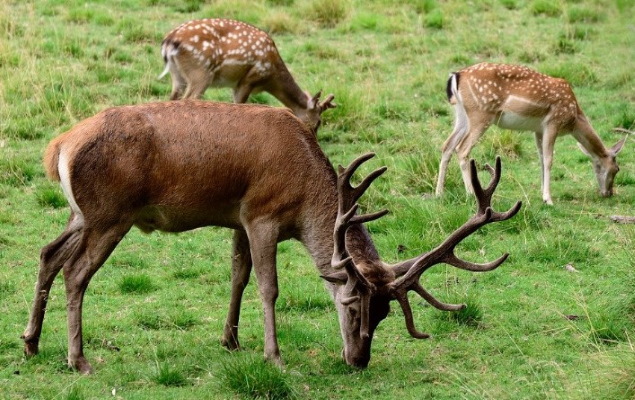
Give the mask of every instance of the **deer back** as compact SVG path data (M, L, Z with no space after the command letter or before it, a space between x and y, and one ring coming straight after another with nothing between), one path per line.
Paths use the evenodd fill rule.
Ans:
M240 105L193 101L170 102L110 108L84 121L52 142L46 152L46 166L49 176L59 179L59 171L68 170L73 197L84 217L97 219L113 214L113 210L130 218L143 230L180 231L206 225L240 227L242 219L258 215L267 215L278 220L282 226L294 227L306 208L312 208L316 192L334 193L335 174L319 147L313 134L287 110L255 105ZM63 160L67 160L68 166L60 165Z

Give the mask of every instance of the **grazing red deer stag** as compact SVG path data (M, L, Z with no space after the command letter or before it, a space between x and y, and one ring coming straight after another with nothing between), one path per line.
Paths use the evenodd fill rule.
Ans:
M320 103L319 98L321 93L312 96L300 89L281 58L274 42L268 34L244 22L225 19L201 19L187 22L170 31L163 40L161 52L167 66L159 78L170 72L172 79L171 100L179 99L200 98L209 86L233 88L234 103L245 103L251 93L265 91L273 95L316 132L321 122L321 115L324 110L337 106L332 102L334 95L329 95L326 100Z
M373 334L376 327L388 314L390 301L396 299L404 309L408 331L416 338L428 337L415 329L407 295L408 290L415 291L437 308L454 311L462 306L441 303L424 290L419 281L420 275L434 264L447 263L466 270L485 271L499 267L506 255L492 263L481 265L461 260L454 255L454 247L481 226L510 218L520 209L520 203L505 213L491 211L490 202L500 176L499 158L489 188L482 189L472 166L472 178L478 202L477 213L437 248L420 256L391 266L382 262L363 223L385 215L384 211L368 215L356 215L356 201L386 167L374 171L355 188L350 185L351 174L373 154L360 157L337 175L311 131L287 110L256 105L231 104L188 100L111 108L83 121L51 142L45 151L44 164L48 177L60 182L71 209L69 221L60 236L42 249L34 302L28 325L23 335L26 355L37 354L49 291L57 272L64 270L68 318L68 364L84 373L90 373L91 367L84 355L82 337L82 307L84 294L90 280L133 225L147 233L155 230L179 232L205 226L221 226L234 229L231 297L222 343L229 349L239 348L238 329L241 300L253 266L264 310L264 352L267 359L281 363L276 334L275 305L278 294L276 255L276 243L291 238L301 241L310 253L336 304L344 346L343 357L349 365L363 368L368 365Z
M452 74L447 83L448 98L455 108L455 128L443 145L436 191L437 197L443 193L447 167L453 152L457 153L466 190L472 192L467 161L472 148L492 123L504 129L534 131L542 170L542 196L544 203L553 204L550 191L550 170L552 165L554 144L559 135L572 134L583 150L592 160L601 195L605 197L612 196L614 178L619 169L615 158L623 147L626 137L609 149L605 147L580 108L570 85L567 81L541 74L524 66L486 63L480 63Z

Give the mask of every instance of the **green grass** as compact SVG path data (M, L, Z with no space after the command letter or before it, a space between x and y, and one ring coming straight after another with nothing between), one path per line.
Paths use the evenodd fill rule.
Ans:
M232 392L237 393L247 398L277 400L298 398L297 397L292 387L288 382L287 375L274 365L268 364L259 358L249 357L241 357L238 355L228 359L219 372L221 381L223 386Z
M91 282L84 303L85 351L96 373L84 378L66 368L66 301L62 273L51 290L38 357L25 359L20 338L29 314L41 248L58 236L69 218L62 190L46 180L40 158L49 140L108 106L166 100L170 92L169 79L155 80L164 67L159 48L164 33L188 19L212 16L243 19L271 32L286 63L304 90L335 94L338 107L325 113L318 139L333 164L347 164L358 154L373 150L378 155L361 173L385 164L389 169L360 201L363 210L390 209L390 215L368 225L382 258L388 263L412 257L435 246L474 212L473 200L465 194L456 159L451 160L444 198L432 198L442 144L453 127L453 112L444 95L448 73L480 61L520 63L571 81L581 106L606 144L611 146L623 136L610 131L615 126L635 130L633 21L635 17L632 1L582 0L395 1L328 0L104 1L47 0L28 2L0 0L0 357L0 399L168 398L455 399L632 399L635 394L635 225L614 224L610 215L633 216L635 200L635 139L629 138L619 160L615 197L600 198L591 165L570 136L558 138L552 173L553 208L541 204L539 163L532 134L491 128L471 153L481 165L502 155L503 176L493 204L502 210L520 199L525 204L515 219L483 228L456 249L460 257L481 262L510 252L509 260L497 270L479 275L440 265L423 274L422 284L441 301L468 304L465 310L452 314L438 311L411 295L416 327L433 335L422 342L409 337L397 305L377 329L369 368L363 372L348 368L340 359L342 342L333 303L305 250L296 241L278 244L279 298L277 304L278 336L285 365L279 369L263 362L262 309L254 277L246 290L241 317L241 352L229 353L219 343L230 299L231 231L213 227L180 234L142 234L133 228ZM207 90L206 99L230 101L230 89ZM260 94L251 101L280 106L270 94Z

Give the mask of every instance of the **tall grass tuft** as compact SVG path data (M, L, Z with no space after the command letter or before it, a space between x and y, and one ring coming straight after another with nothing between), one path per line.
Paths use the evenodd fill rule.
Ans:
M567 13L567 18L570 23L581 23L579 22L595 23L604 19L606 14L598 10L587 7L580 6L576 6L570 8Z
M68 400L83 400L86 398L83 394L79 387L77 385L73 385L69 391L66 395L65 399Z
M334 27L347 17L349 10L349 4L347 0L313 0L309 5L306 11L306 17L311 20L316 22L325 27Z
M558 3L550 0L534 0L530 5L530 11L535 15L541 15L551 17L555 17L559 16L562 12Z
M140 275L133 275L125 276L120 283L119 286L121 293L128 294L143 294L148 293L156 289L153 283L151 278L145 274Z
M478 299L472 295L468 295L467 298L461 298L459 295L455 294L450 296L450 303L454 303L458 304L463 303L465 307L457 311L438 311L435 315L438 320L442 322L444 321L470 327L478 327L483 319L483 312Z
M37 174L37 169L35 165L24 159L15 159L10 158L6 159L0 159L0 184L5 184L11 186L20 187L29 184Z
M299 31L299 25L296 19L294 18L288 13L284 11L272 11L262 19L261 24L261 28L271 34L290 33L294 33Z
M179 387L184 386L188 383L185 377L179 370L175 369L166 363L162 364L157 363L157 371L153 378L153 380L157 383L167 387Z
M443 12L439 9L435 9L425 15L423 19L423 23L425 27L435 29L443 29L444 25L444 17Z
M67 201L61 191L58 187L42 185L36 192L36 198L38 203L43 207L62 208L67 206Z
M276 366L270 363L264 362L261 358L247 357L243 357L239 354L230 354L223 364L219 372L220 378L224 386L240 395L257 399L267 399L271 400L286 399L294 399L298 397L296 393L289 383L284 373Z

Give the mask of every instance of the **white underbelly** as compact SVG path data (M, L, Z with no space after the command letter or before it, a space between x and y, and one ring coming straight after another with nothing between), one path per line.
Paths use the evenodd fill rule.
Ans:
M512 112L507 111L501 113L500 117L495 121L496 125L504 129L527 131L533 131L535 132L542 131L542 126L543 118L522 116L522 115Z

